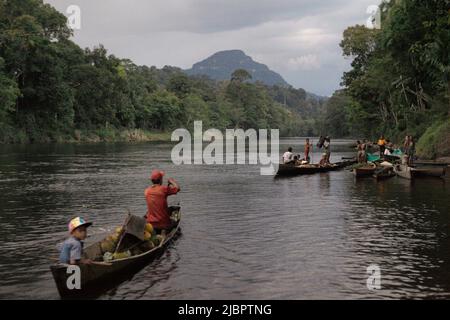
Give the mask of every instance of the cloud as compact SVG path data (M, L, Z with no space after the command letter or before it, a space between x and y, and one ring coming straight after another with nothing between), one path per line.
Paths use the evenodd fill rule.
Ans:
M318 69L322 66L317 55L311 54L306 54L308 55L298 56L300 57L291 58L288 60L288 64L292 69L297 70L311 70Z
M241 49L258 61L266 64L272 69L280 73L293 85L316 93L329 95L338 88L342 74L348 67L348 62L343 59L339 45L342 33L347 26L358 23L363 24L367 19L366 7L380 1L367 0L160 0L44 0L63 12L72 4L80 6L82 17L82 29L75 32L74 40L82 46L93 46L101 43L117 56L134 60L137 64L155 65L159 67L170 64L188 69L193 64L220 50Z

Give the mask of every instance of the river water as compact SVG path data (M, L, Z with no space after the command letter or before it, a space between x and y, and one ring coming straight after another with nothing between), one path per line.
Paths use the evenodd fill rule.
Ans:
M88 242L94 241L121 224L128 210L142 216L146 207L143 195L151 169L160 168L180 183L183 192L169 200L173 204L181 203L183 213L182 234L160 258L143 269L132 278L99 297L105 299L315 299L450 298L450 186L448 180L418 180L411 182L397 178L377 183L371 178L356 181L351 173L343 171L299 177L277 179L259 174L259 167L244 165L210 166L174 166L170 160L171 144L144 143L140 144L121 144L0 146L0 299L59 299L49 268L53 258L57 256L57 246L65 238L67 221L78 214L94 222ZM381 271L381 289L373 292L367 288L367 267L377 264ZM337 161L344 156L354 156L348 141L333 141L333 160ZM290 145L300 151L303 139L284 139L282 149ZM313 160L318 161L320 154L314 153Z

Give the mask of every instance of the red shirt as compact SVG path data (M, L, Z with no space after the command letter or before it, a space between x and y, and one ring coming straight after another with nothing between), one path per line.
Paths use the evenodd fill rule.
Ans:
M151 223L153 227L160 229L164 229L169 227L171 223L170 220L170 216L168 210L167 198L169 195L173 195L179 192L179 188L172 186L153 185L145 190L144 194L147 202L147 222Z

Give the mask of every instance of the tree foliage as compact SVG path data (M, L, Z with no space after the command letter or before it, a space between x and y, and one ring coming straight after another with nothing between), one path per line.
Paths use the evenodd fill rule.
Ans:
M448 10L450 2L446 0L432 0L428 1L412 0L399 0L382 3L381 8L382 17L380 30L370 29L360 25L349 27L344 33L341 45L344 56L352 58L351 70L343 74L344 91L336 93L326 106L327 112L325 123L329 122L329 117L345 119L344 126L349 135L362 135L373 138L383 133L399 139L404 134L421 136L430 125L450 115L449 79L450 37L450 27Z
M100 130L118 128L166 131L179 127L186 127L192 129L193 121L202 120L205 126L211 126L222 129L229 128L280 128L284 135L299 135L311 132L312 122L303 119L312 115L320 103L308 97L303 89L266 86L260 83L250 83L251 75L245 70L239 69L234 72L229 80L217 82L202 76L188 76L179 68L167 66L161 69L135 65L132 61L111 56L102 45L93 48L82 49L70 39L71 31L67 26L65 16L40 0L1 0L0 5L0 124L25 133L29 141L54 141L61 135L70 136L77 130ZM0 130L0 142L14 141L14 137Z

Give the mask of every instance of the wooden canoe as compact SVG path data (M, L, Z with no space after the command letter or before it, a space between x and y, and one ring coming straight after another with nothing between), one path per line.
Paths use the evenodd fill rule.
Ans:
M400 164L394 166L394 171L399 177L410 180L413 178L412 168L406 165Z
M437 168L433 167L431 168L412 168L412 170L414 177L435 177L440 178L445 176L446 172L446 168L445 167Z
M396 165L394 168L395 173L400 177L405 178L410 180L417 177L428 177L441 178L445 176L446 174L446 169L445 167L441 168L429 167L431 168L420 168L410 167L406 165Z
M354 176L358 178L361 177L365 177L372 176L375 172L377 167L376 166L374 163L368 163L367 166L362 167L358 168L354 168L352 172L353 172Z
M179 207L171 207L172 215L177 214L177 224L166 236L164 240L156 247L146 252L137 255L122 259L113 260L109 264L101 265L89 264L91 265L79 265L81 273L81 289L68 289L67 280L72 275L67 273L67 269L70 265L57 263L50 267L53 276L60 296L65 299L89 298L93 298L97 297L108 290L114 288L122 282L131 278L137 272L163 253L172 241L179 235L180 229L181 214ZM102 261L102 251L100 246L101 240L89 246L84 249L84 257L96 261Z
M374 178L378 181L385 180L393 177L396 176L395 171L394 173L393 168L385 167L380 170L377 170L373 175Z
M280 164L278 169L277 176L286 176L307 175L340 170L346 167L353 165L357 161L351 160L345 161L323 166L316 164L298 165L284 164Z
M425 160L415 160L414 163L415 165L432 166L445 167L450 166L450 162L441 161Z

